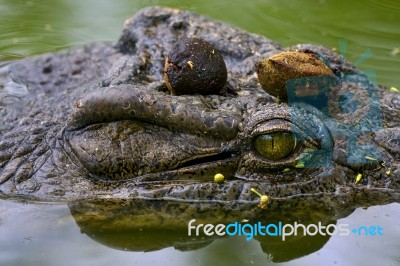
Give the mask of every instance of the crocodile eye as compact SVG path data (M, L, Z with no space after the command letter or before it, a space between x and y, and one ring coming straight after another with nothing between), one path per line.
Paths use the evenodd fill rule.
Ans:
M297 140L294 134L290 132L279 131L277 132L273 132L266 134L257 136L254 142L254 146L257 152L263 157L268 160L273 161L277 161L285 158L292 154L295 149L297 145Z

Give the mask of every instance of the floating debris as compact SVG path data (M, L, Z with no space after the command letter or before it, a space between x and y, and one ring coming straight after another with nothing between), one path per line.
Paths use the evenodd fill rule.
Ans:
M219 173L217 173L214 177L214 182L218 183L222 183L226 180L225 179L224 175L223 175Z
M391 173L391 168L390 168L386 171L386 175L389 176Z
M226 84L227 82L227 69L223 57L214 47L210 42L197 38L187 38L189 39L184 39L175 44L165 60L164 73L164 79L167 87L170 92L175 95L196 94L208 95L211 94L219 94Z
M369 156L365 156L365 159L373 161L377 161L377 159Z
M356 184L362 179L362 175L363 174L359 173L356 178L355 183Z
M289 172L290 170L290 168L287 168L283 169L283 172Z
M258 205L259 208L264 209L266 208L269 200L269 197L267 195L263 195L256 190L257 189L251 188L251 191L260 197L260 203Z
M194 64L193 62L189 60L187 63L187 64L191 70L192 68L193 70Z
M400 52L400 48L398 47L394 48L391 52L391 55L394 56L398 55Z
M314 76L334 75L333 74L332 70L320 59L314 54L297 51L286 51L271 56L271 57L263 59L259 62L256 63L255 67L259 82L263 90L279 99L278 101L287 102L288 98L287 89L286 85L288 80ZM318 92L312 85L304 88L308 95L309 93Z

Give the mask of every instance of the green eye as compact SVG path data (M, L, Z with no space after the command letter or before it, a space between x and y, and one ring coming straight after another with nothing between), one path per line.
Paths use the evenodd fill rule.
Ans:
M277 161L285 158L293 152L296 147L297 143L296 137L292 133L288 132L279 131L257 136L254 142L255 149L261 156L268 160L273 161Z

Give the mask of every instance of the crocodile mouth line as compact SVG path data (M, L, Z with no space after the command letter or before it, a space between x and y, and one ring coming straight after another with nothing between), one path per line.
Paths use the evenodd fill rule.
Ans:
M156 185L164 186L169 185L176 185L181 184L214 182L214 175L221 172L225 177L227 181L236 179L233 174L237 171L238 158L237 154L233 152L223 152L218 154L209 155L184 162L176 167L160 172L153 172L121 180L107 180L101 177L97 174L90 173L90 175L96 183L130 183L135 186Z
M212 163L229 159L236 157L237 157L236 153L232 152L221 152L223 153L214 154L196 158L186 161L178 166L179 167L173 170L178 170L183 168L192 167L205 164Z

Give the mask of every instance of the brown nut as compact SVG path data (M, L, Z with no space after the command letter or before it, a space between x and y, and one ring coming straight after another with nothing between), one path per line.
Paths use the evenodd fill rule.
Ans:
M260 62L256 63L256 70L261 87L268 93L276 97L281 101L287 101L287 89L286 84L288 80L311 76L328 75L333 75L332 71L321 59L317 58L314 54L297 51L289 51L276 54Z
M165 62L164 73L164 79L170 92L176 95L189 94L200 94L204 95L209 94L219 94L219 93L225 85L227 81L227 71L225 63L220 53L208 42L202 39L194 38L189 38L178 42L169 54Z

